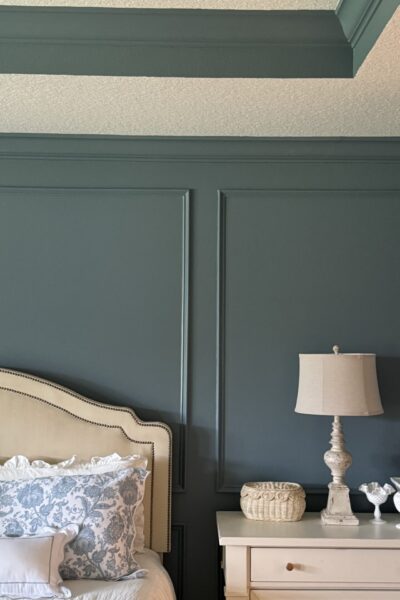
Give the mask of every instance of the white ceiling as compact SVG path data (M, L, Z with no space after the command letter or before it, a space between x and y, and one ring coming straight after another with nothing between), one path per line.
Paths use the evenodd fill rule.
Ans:
M0 131L7 132L109 134L144 135L269 136L400 136L400 7L354 79L221 79L93 77L14 75L0 75Z
M335 10L338 4L339 0L0 0L0 5L52 6L78 6L116 8L184 8L256 10Z

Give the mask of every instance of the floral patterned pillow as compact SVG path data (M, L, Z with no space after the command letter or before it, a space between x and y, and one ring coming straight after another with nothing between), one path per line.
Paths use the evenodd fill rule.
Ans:
M89 459L80 459L75 455L67 459L60 462L51 464L39 459L31 461L26 457L22 455L13 456L0 466L0 481L17 480L24 480L35 479L39 477L54 477L64 475L81 475L99 473L121 470L128 467L143 468L147 468L147 459L139 455L131 455L123 457L116 453L110 455L99 457L93 457ZM135 552L143 552L145 546L144 523L144 507L142 502L136 507L134 520L135 526Z
M60 570L63 579L119 579L123 577L138 577L143 575L134 558L134 540L135 536L134 515L136 509L143 499L145 481L148 471L141 468L128 468L123 470L99 474L36 478L28 481L8 481L0 482L0 535L13 536L30 535L35 534L48 527L64 527L71 524L79 525L79 534L65 549L65 558Z

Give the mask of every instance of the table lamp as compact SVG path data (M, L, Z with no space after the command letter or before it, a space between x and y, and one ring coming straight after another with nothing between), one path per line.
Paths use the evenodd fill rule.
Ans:
M328 486L329 490L327 506L321 513L322 523L328 525L358 525L358 520L351 509L348 487L345 483L344 476L352 461L351 455L345 448L340 416L367 416L383 414L377 379L375 354L341 354L338 346L333 346L333 354L299 354L299 385L295 412L307 414L334 416L330 443L331 449L325 452L324 460L331 472L333 480Z

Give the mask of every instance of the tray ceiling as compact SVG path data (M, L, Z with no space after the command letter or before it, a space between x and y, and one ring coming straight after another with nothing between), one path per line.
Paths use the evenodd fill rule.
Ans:
M354 79L215 79L169 78L92 77L41 75L0 75L0 131L7 132L183 136L400 136L400 9L398 9Z
M0 0L0 5L41 6L99 7L116 8L154 8L169 9L173 8L200 9L252 10L335 10L340 0Z
M133 77L94 75L84 76L51 72L40 74L24 71L0 74L0 132L115 134L125 135L228 136L400 136L400 9L398 9L355 76L346 78L298 78L273 77L269 78L201 77ZM226 6L240 8L246 3L245 15L261 5L292 9L300 4L312 11L333 3L328 0L200 0L203 8ZM350 0L347 4L350 8L359 6L377 7L395 3L388 0ZM108 4L136 6L157 5L153 0L108 0ZM348 38L356 45L360 31L360 27L349 30ZM105 6L105 2L88 0L87 6ZM170 0L188 6L197 0ZM20 0L20 4L32 4L34 0ZM0 0L4 8L11 3L6 0ZM68 0L68 4L78 6L78 1ZM52 8L57 0L47 0ZM362 25L370 26L371 18ZM36 6L46 2L35 0ZM162 0L164 8L169 0ZM21 49L26 42L21 38Z

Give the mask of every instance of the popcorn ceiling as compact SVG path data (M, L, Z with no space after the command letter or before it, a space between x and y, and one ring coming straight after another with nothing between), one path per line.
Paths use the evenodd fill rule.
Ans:
M271 136L400 136L400 9L398 9L360 70L355 79L210 79L178 78L143 78L19 75L0 75L0 131L8 132L144 135Z
M180 8L258 10L335 10L339 0L0 0L0 5L50 6L77 6L115 8Z

